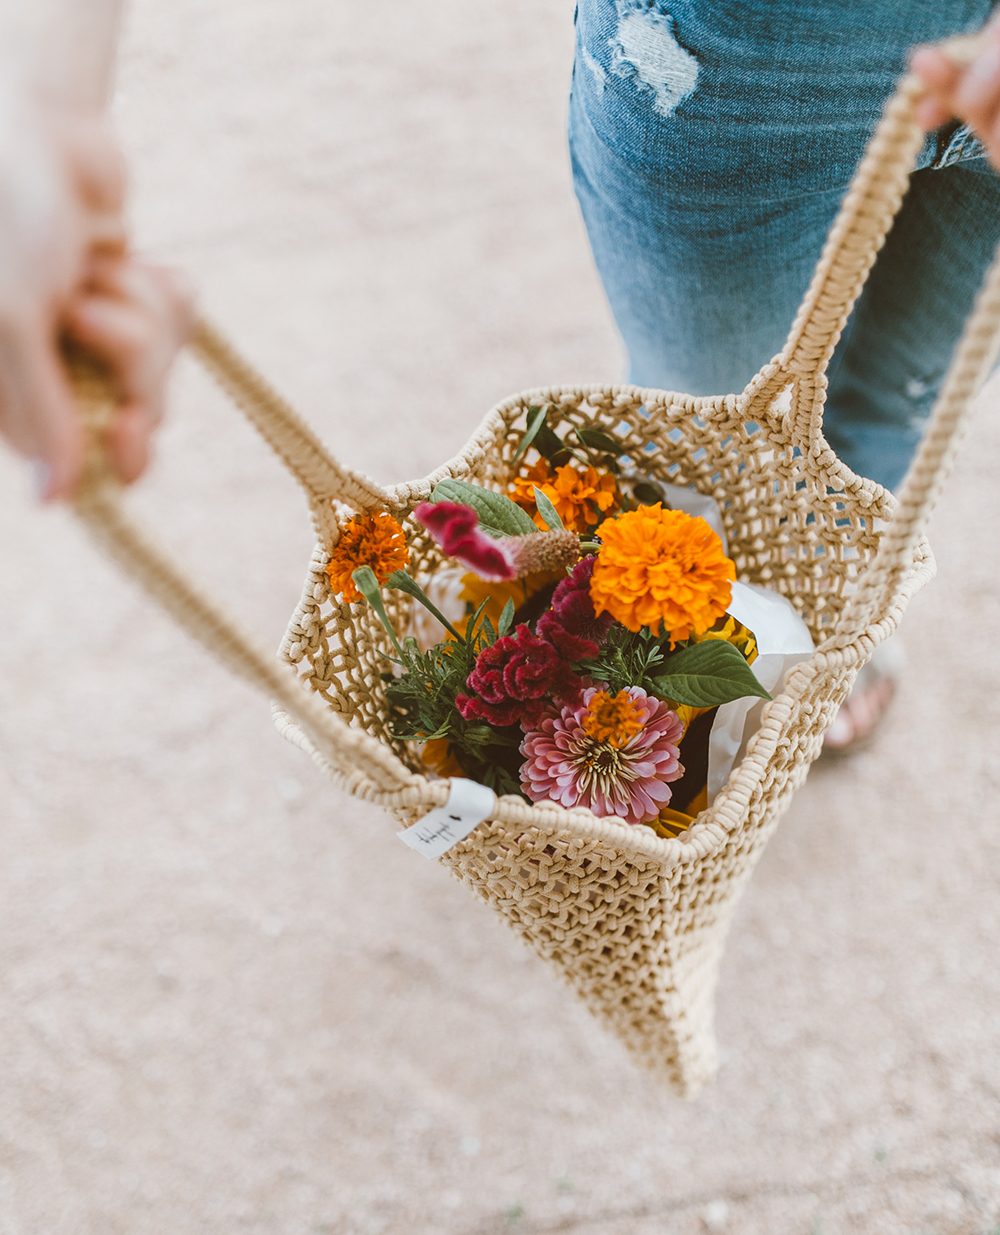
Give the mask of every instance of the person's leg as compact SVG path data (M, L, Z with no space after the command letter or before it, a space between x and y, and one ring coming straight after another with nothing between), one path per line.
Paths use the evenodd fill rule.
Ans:
M781 346L819 254L829 225L910 46L981 25L991 10L990 0L959 0L942 7L911 0L822 0L818 3L692 0L580 0L569 128L575 186L608 299L629 353L631 381L703 395L738 391ZM962 134L928 139L904 209L832 364L826 435L851 468L890 485L899 483L998 234L997 182L984 163L930 170L933 163L972 154ZM830 744L843 747L868 734L892 692L892 666L871 669L831 729Z
M831 446L853 470L895 490L901 483L988 265L1000 241L1000 179L983 157L949 166L918 171L856 309L830 381L824 432Z
M914 0L813 0L729 0L579 0L577 50L569 123L575 185L599 271L629 355L631 381L704 395L737 391L780 349L845 189L911 45L980 25L992 8L988 0L958 0L941 7ZM936 142L929 139L920 161L928 166L936 156Z
M1000 179L983 157L915 173L902 208L860 300L832 370L824 428L825 435L840 457L855 471L894 489L900 485L921 436L963 325L1000 238ZM902 656L894 641L880 646L825 736L825 749L836 752L852 749L869 736L893 694Z

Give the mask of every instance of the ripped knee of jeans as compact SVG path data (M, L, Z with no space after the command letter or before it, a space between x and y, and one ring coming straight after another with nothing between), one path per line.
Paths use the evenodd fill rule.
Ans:
M699 68L696 58L679 44L673 32L673 18L662 0L616 0L618 24L615 36L610 41L612 52L611 71L620 77L631 78L651 92L653 108L663 117L670 117L679 105L693 93L697 83Z

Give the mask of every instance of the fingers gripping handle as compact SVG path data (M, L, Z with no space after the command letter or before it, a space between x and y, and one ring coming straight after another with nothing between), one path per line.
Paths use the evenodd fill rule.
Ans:
M326 710L294 673L261 648L240 624L208 598L190 578L124 514L119 487L104 462L100 439L116 403L103 372L77 355L70 358L71 370L88 436L88 467L74 510L101 546L185 629L234 672L277 703L302 726L321 753L338 771L344 784L360 795L387 805L418 805L426 796L426 780L411 773L388 748Z

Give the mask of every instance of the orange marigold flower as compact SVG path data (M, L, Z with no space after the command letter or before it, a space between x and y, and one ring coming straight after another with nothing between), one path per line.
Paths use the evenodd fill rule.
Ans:
M381 586L393 571L405 568L409 561L409 553L402 528L392 516L383 511L354 516L342 529L340 538L332 553L326 569L334 592L342 595L345 602L352 603L362 599L351 576L361 566L370 566Z
M703 519L657 506L644 506L601 524L601 542L591 581L591 595L597 616L606 611L626 628L636 633L644 626L658 632L662 626L672 643L704 632L724 614L731 600L731 584L736 578L734 563L724 555L720 539Z
M596 525L602 515L611 513L619 507L619 496L615 477L609 472L602 473L589 464L584 471L569 464L552 470L544 459L527 470L526 476L514 479L511 498L529 512L538 526L544 529L546 525L536 510L533 491L536 486L550 499L567 529L580 534Z
M546 459L540 458L536 463L525 470L525 475L514 478L509 489L509 497L535 518L536 508L534 496L534 487L542 488L553 480L554 473Z
M421 752L421 760L428 769L441 777L464 776L464 771L451 751L451 745L447 738L434 738L424 742Z
M613 696L604 691L597 693L588 704L581 723L586 733L599 742L605 742L614 749L619 749L644 727L645 709L633 700L628 691L622 690Z

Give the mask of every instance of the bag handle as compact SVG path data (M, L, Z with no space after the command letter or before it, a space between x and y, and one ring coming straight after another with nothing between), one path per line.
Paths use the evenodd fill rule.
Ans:
M746 419L766 420L789 443L835 472L839 462L822 435L828 364L850 314L899 209L925 135L914 114L925 89L921 80L907 73L890 97L834 222L814 274L781 353L752 380L742 395ZM840 633L826 642L823 647L840 647L853 640L898 592L951 467L968 418L971 403L1000 353L1000 248L963 330L923 438L896 501L886 494L892 515L872 564L864 572ZM955 37L940 46L958 64L971 63L982 44L980 35ZM771 410L775 397L791 383L791 409L779 420ZM881 514L878 485L863 481L873 502L873 513Z
M259 372L246 362L218 330L201 318L193 330L190 347L202 364L254 426L305 491L321 543L330 546L339 538L333 503L339 499L358 511L384 507L391 502L390 495L374 481L341 465L332 457L312 430Z
M908 73L899 80L868 143L829 232L809 286L797 312L782 351L752 379L742 394L749 411L766 420L773 399L791 380L794 384L792 412L784 424L802 450L813 444L822 427L826 370L849 316L899 210L926 134L915 118L915 108L925 89L921 79ZM983 43L980 35L954 37L939 45L957 64L970 64Z
M333 765L338 782L349 792L388 807L439 805L447 798L448 782L432 783L410 771L389 748L327 710L291 669L281 664L197 586L176 563L131 521L122 508L120 484L107 467L102 436L118 404L105 373L90 359L73 348L67 358L87 437L87 460L84 478L74 502L75 511L97 541L173 618L232 671L271 698L306 731L318 752ZM212 328L201 322L195 334L195 348L201 358L211 357L211 368L306 490L321 521L327 521L313 492L369 506L377 503L380 490L334 463L300 419L233 353Z
M924 435L908 471L888 528L883 532L876 555L861 579L842 632L824 644L824 648L842 647L863 631L898 593L912 565L916 551L951 468L971 413L972 402L1000 355L1000 251L989 269L964 329Z

